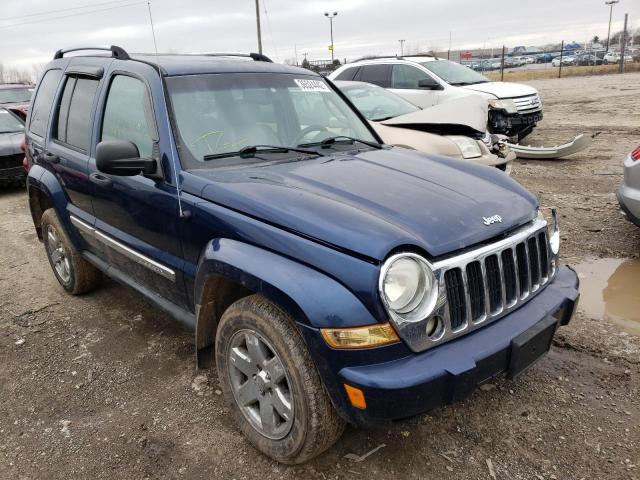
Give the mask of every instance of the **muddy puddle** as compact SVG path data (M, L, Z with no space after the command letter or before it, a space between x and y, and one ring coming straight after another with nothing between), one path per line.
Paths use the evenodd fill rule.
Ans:
M592 318L606 318L628 333L640 336L640 259L626 259L603 258L587 260L574 266L580 278L580 290L581 294L579 308Z

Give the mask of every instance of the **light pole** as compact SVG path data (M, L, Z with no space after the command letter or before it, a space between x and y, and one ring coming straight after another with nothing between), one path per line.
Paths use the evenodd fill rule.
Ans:
M262 45L261 32L260 15L259 4L259 0L255 0L256 16L257 28L257 32L258 48L259 52L258 53L262 54Z
M405 41L404 39L400 39L402 40L398 40L400 44L401 50L401 56L403 56L403 45Z
M331 41L330 45L331 53L331 59L333 64L334 60L334 52L333 31L333 20L338 14L337 10L332 13L326 12L325 11L324 16L328 18L330 22L330 35Z
M608 5L610 8L610 14L608 30L606 46L606 54L609 51L610 35L612 16L612 11L615 4L619 3L620 0L608 0L610 1L605 1L605 5Z

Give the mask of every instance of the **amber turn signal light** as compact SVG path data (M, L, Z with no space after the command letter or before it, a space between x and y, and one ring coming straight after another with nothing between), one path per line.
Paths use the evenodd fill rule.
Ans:
M360 409L366 409L366 403L364 393L363 391L357 388L347 384L344 384L344 388L353 407Z
M347 328L329 328L321 329L322 336L328 345L333 348L340 349L347 349L370 348L389 344L399 342L399 339L393 327L388 323L383 323L363 327Z

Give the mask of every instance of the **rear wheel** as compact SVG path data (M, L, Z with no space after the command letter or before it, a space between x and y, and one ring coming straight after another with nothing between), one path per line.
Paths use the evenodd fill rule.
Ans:
M292 319L270 301L259 295L253 295L239 300L227 309L221 319L216 336L216 363L220 383L241 431L256 448L266 455L280 462L292 464L302 463L319 454L334 444L343 432L344 423L334 410L303 340Z
M43 213L41 221L43 240L47 256L56 278L62 287L68 292L75 295L85 293L97 287L101 279L101 272L85 260L73 246L59 220L54 209L50 208Z

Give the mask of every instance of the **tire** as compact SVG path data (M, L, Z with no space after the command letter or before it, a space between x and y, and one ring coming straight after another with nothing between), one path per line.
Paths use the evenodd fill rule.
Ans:
M62 287L69 293L76 295L88 292L94 289L100 284L102 277L101 272L83 258L72 244L65 230L62 226L54 209L49 207L43 214L41 218L41 225L46 254L55 276Z
M223 314L218 327L215 342L216 362L219 380L226 399L230 404L239 428L252 445L264 454L277 461L288 464L302 463L318 455L333 445L343 433L345 424L334 409L303 340L292 319L276 305L259 295L253 295L236 301ZM262 428L257 424L276 416L272 424L276 428ZM271 383L270 372L278 372L279 381ZM279 360L281 368L273 368ZM268 413L263 418L261 409ZM267 383L263 381L266 371ZM285 402L275 400L285 398ZM292 406L288 411L286 405ZM285 416L280 415L284 410Z

